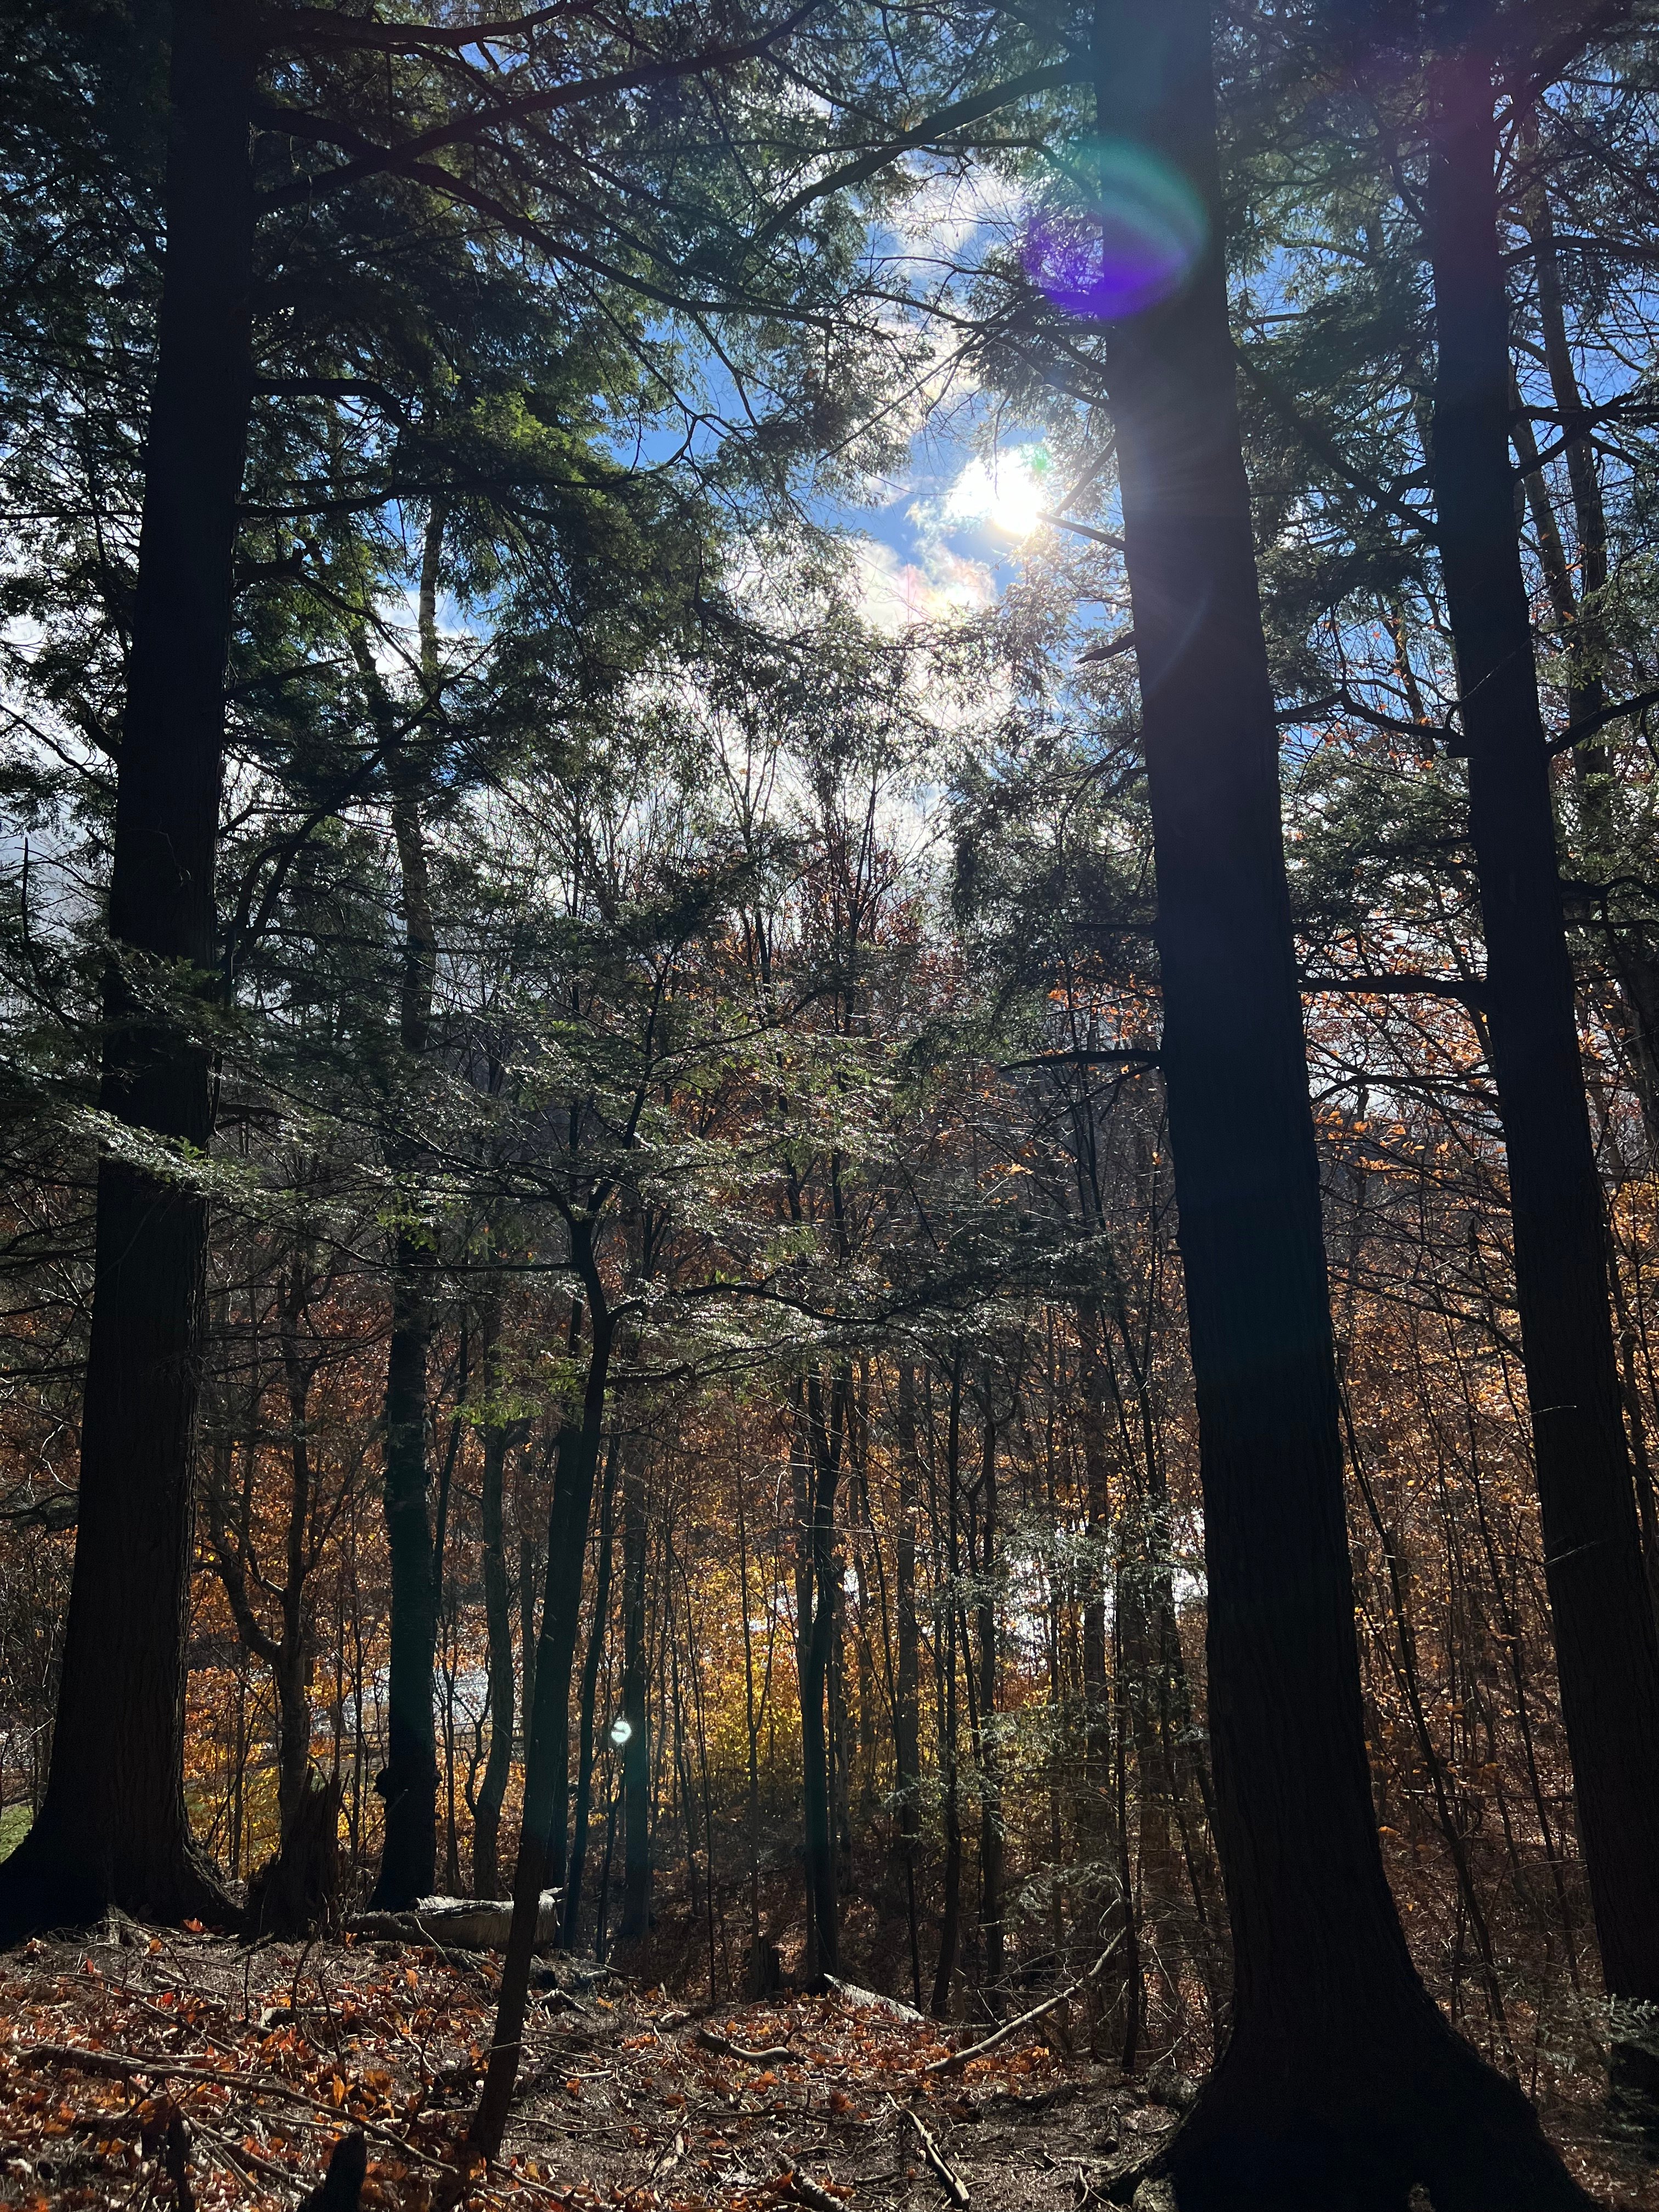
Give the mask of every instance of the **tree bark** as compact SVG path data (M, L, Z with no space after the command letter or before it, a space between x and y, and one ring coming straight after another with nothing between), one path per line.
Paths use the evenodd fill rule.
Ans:
M292 1252L280 1302L279 1339L288 1424L289 1481L284 1542L284 1580L275 1585L259 1567L252 1531L252 1510L264 1384L257 1358L247 1414L244 1478L238 1500L230 1499L231 1439L217 1442L204 1489L210 1544L240 1640L270 1671L277 1717L278 1832L283 1849L302 1812L312 1811L310 1786L313 1717L307 1679L315 1629L307 1588L315 1559L311 1539L314 1486L307 1430L313 1370L301 1352L298 1330L307 1297L310 1253L302 1244ZM275 1634L264 1626L249 1586L250 1572L276 1603L279 1624Z
M473 1894L484 1899L500 1895L499 1838L501 1812L511 1771L515 1717L515 1686L504 1526L504 1477L508 1442L507 1425L498 1417L500 1297L493 1292L484 1308L483 1358L491 1403L483 1436L482 1486L483 1577L486 1619L490 1730L489 1750L474 1817L472 1870Z
M574 1260L589 1292L591 1343L580 1420L567 1428L559 1457L549 1520L547 1575L537 1662L535 1700L526 1767L523 1818L513 1893L514 1909L485 2080L469 2139L490 2159L499 2152L518 2068L541 1892L548 1864L550 1838L563 1818L568 1757L568 1709L592 1498L601 1445L614 1328L593 1260L592 1224L573 1227Z
M601 1497L592 1614L581 1678L578 1715L579 1758L577 1784L562 1922L562 1942L568 1949L577 1941L589 1826L595 1737L595 1713L598 1679L607 1633L611 1581L615 1497L619 1442L614 1431L607 1452Z
M1208 9L1202 0L1103 0L1097 20L1097 98L1101 129L1135 139L1185 178L1207 216L1207 233L1180 289L1112 330L1108 349L1155 848L1166 1088L1200 1434L1209 1595L1209 1674L1218 1836L1234 1941L1237 2009L1229 2047L1169 2154L1182 2212L1345 2207L1401 2212L1412 2185L1425 2184L1438 2212L1587 2205L1540 2135L1529 2106L1449 2030L1412 1966L1382 1866L1365 1758L1331 1322L1314 1136L1281 838L1274 711L1260 613L1249 500L1241 453L1221 228Z
M416 1240L400 1234L395 1246L392 1317L384 1413L384 1509L391 1567L387 1758L375 1785L386 1803L382 1857L369 1908L379 1911L404 1911L433 1891L435 1880L435 1820L438 1774L433 1693L436 1630L431 1531L428 1515L427 1373L430 1327L425 1293L426 1252Z
M945 1442L946 1526L945 1602L938 1607L934 1640L945 1849L939 1950L928 2009L935 2019L949 2019L960 1934L963 1847L959 1792L957 1664L961 1420L963 1356L958 1346L953 1359Z
M618 1938L627 1942L644 1936L649 1925L651 1773L646 1622L646 1590L648 1536L646 1459L642 1438L630 1437L624 1445L623 1485L623 1712L629 1731L623 1753L624 1852L624 1895Z
M1613 1333L1603 1200L1592 1146L1558 869L1555 827L1509 458L1510 374L1507 308L1498 235L1492 57L1479 37L1440 60L1427 204L1438 343L1432 459L1443 574L1456 653L1487 965L1488 1025L1509 1167L1516 1279L1565 1728L1573 1763L1581 1836L1607 1985L1614 1998L1659 2002L1659 1644L1648 1593ZM1659 2063L1622 2042L1615 2023L1615 2073L1659 2097Z
M838 1593L837 1565L835 1552L835 1507L851 1385L851 1370L842 1362L834 1370L826 1407L822 1376L816 1366L808 1371L802 1393L798 1443L808 1483L799 1593L798 1643L802 1735L803 1800L808 1920L807 1976L813 1984L839 1971L839 1911L836 1875L832 1753L827 1706Z
M173 11L164 274L117 795L105 992L101 1109L162 1152L206 1149L211 1133L210 1066L190 1010L210 989L216 951L215 884L237 513L252 396L250 328L253 205L249 143L253 59L245 11L224 0L176 0ZM99 1164L91 1337L82 1424L79 1517L50 1778L39 1819L0 1876L0 1940L94 1915L110 1902L152 1920L225 1911L227 1902L191 1844L182 1785L192 1454L204 1316L208 1201L185 1173L155 1172L111 1152Z
M895 1773L898 1834L902 1857L914 2001L920 2009L921 1998L916 1879L921 1837L920 1682L920 1630L916 1604L916 1542L919 1462L914 1365L906 1359L899 1368L897 1388L898 1482L895 1568L897 1648L894 1699Z
M1107 1659L1107 1556L1110 1534L1110 1492L1106 1437L1108 1423L1108 1359L1098 1297L1079 1297L1077 1310L1082 1403L1080 1415L1086 1484L1087 1540L1082 1629L1085 1745L1086 1755L1084 1786L1091 1824L1099 1827L1098 1810L1107 1803L1111 1732Z
M399 1230L393 1241L391 1334L384 1414L384 1505L391 1568L387 1761L376 1784L385 1800L385 1832L380 1867L369 1905L375 1911L404 1911L434 1888L438 1766L433 1698L438 1618L433 1536L428 1511L427 1395L433 1250L419 1234ZM387 749L393 833L398 860L404 920L398 1040L404 1062L418 1060L428 1041L435 980L436 942L420 803L421 765L395 743ZM430 696L436 686L435 600L445 515L434 506L425 534L418 605L422 673ZM396 1164L410 1164L410 1146L401 1136L388 1148ZM381 720L391 722L390 702L382 702Z
M975 1655L979 1673L974 1748L979 1781L981 1972L981 1994L994 2018L1001 2016L1005 1978L1004 1881L1006 1847L1000 1750L995 1732L998 1671L996 1596L998 1524L997 1514L996 1431L990 1406L991 1376L988 1362L981 1469L969 1530L970 1560L975 1570ZM979 1536L978 1558L972 1558L975 1529Z

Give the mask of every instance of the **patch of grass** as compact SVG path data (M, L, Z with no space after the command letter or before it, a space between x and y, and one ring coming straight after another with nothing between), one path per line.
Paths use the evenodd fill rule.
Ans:
M0 1858L6 1856L20 1844L33 1822L31 1808L25 1802L0 1807Z

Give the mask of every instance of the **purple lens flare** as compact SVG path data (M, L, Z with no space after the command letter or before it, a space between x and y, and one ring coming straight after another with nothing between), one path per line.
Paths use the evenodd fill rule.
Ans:
M1210 231L1203 204L1186 178L1151 149L1123 138L1079 141L1066 150L1049 195L1029 218L1020 251L1026 274L1049 301L1065 313L1094 320L1121 319L1141 313L1177 292L1202 254Z

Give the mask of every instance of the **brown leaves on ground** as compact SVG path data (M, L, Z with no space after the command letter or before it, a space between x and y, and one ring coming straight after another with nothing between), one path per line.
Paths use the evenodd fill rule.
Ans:
M106 1942L33 1945L0 1960L0 2203L31 2209L173 2207L179 2116L189 2146L188 2196L195 2212L293 2205L321 2178L334 2143L357 2127L369 2143L364 2206L424 2212L453 2180L489 2042L495 1961L363 1941L242 1949L227 1940L138 1929L125 1923ZM1062 2055L1063 2024L1054 2017L951 2074L928 2068L975 2035L830 1996L692 2013L664 1993L586 1987L556 1963L562 1981L532 2002L514 2116L500 2166L472 2177L465 2202L480 2207L558 2205L566 2212L824 2212L857 2203L933 2212L947 2200L903 2114L914 2112L968 2191L973 2212L1085 2212L1164 2141L1175 2123L1178 2082L1135 2081ZM1568 2146L1580 2176L1607 2203L1636 2212L1659 2208L1659 2188L1589 2138Z

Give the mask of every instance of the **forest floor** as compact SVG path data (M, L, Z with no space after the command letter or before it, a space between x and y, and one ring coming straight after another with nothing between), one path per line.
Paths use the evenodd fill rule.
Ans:
M469 2190L470 2206L588 2212L1087 2212L1165 2138L1196 2086L1157 2067L1136 2079L1067 2056L1059 2014L957 2069L939 2064L986 2030L943 2028L879 2001L795 1996L708 2012L562 1958L541 1974L503 2161ZM321 2179L332 2144L355 2126L367 2135L370 2161L363 2205L425 2212L453 2165L473 2105L489 2032L495 1965L485 1957L362 1940L246 1948L226 1938L113 1923L80 1941L36 1942L0 1960L0 2204L30 2208L289 2208ZM1616 2212L1659 2212L1659 2179L1600 2130L1594 2110L1582 2104L1546 2109L1546 2119L1584 2185ZM1161 2183L1141 2183L1136 2212L1160 2212L1170 2201ZM915 2115L956 2186L951 2191L908 2115Z

